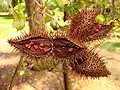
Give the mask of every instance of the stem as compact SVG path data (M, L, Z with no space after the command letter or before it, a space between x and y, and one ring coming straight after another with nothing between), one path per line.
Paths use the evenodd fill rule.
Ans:
M112 0L111 5L112 3L112 19L114 19L115 13L115 0Z
M63 72L64 84L64 86L65 90L68 90L68 74L65 72Z
M69 90L68 85L68 74L67 74L65 65L63 65L64 72L63 73L64 84L64 88L65 90Z
M23 56L21 56L17 66L14 73L12 77L12 81L11 79L9 90L12 90L12 85L15 77L20 66L23 60Z

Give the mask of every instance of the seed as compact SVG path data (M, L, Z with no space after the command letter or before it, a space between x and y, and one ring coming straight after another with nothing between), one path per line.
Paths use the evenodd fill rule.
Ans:
M25 44L25 46L27 49L30 45L29 44Z
M99 29L96 29L95 32L99 32Z
M75 49L73 48L69 48L68 51L71 52Z
M43 50L46 52L50 50L50 48L44 48Z
M102 28L102 25L98 25L97 28L100 29Z
M43 48L40 46L39 45L40 50L44 50L44 48Z
M38 45L34 45L34 48L37 49L40 47Z
M44 46L44 44L42 43L40 43L40 46Z
M29 45L33 45L35 43L31 41L29 44Z

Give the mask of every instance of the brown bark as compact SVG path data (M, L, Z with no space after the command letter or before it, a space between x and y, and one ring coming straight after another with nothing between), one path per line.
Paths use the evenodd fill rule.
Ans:
M30 31L32 30L34 26L33 22L34 22L31 17L32 17L33 9L34 3L35 5L34 0L25 0L26 8L27 14L27 18L29 23L29 27Z
M42 20L41 16L42 17L41 9L39 5L38 5L41 0L26 0L25 0L27 15L27 19L29 23L29 28L31 33L32 29L33 31L35 27L36 28L41 29L41 24ZM35 2L36 1L38 2L38 4Z

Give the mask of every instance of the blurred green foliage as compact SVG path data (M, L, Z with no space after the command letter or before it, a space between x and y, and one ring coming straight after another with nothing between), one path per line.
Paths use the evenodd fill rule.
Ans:
M0 39L7 39L7 38L9 34L9 32L11 32L15 31L12 26L11 24L12 22L11 16L6 15L2 16L4 15L0 15L0 28L1 26L0 31Z
M0 0L0 12L8 12L8 6L7 2L3 2L3 0Z
M106 40L105 42L100 45L100 47L101 47L107 50L107 51L114 52L119 52L120 54L120 41L117 41L115 42L111 40Z
M12 14L13 18L13 27L17 29L18 30L23 30L25 26L25 22L26 20L25 15L24 11L25 13L25 3L23 3L25 2L21 3L20 2L13 8L10 2L9 6L10 4L9 12L10 10L10 14Z
M72 17L75 13L77 13L79 9L83 7L83 5L84 5L82 0L81 0L77 2L73 2L72 4L72 1L70 5L67 5L69 4L64 5L64 10L65 12L69 12Z
M119 20L120 16L120 0L46 0L42 1L42 3L37 2L39 3L39 4L44 6L44 4L46 8L45 13L45 21L46 27L48 31L56 30L58 29L65 30L66 28L70 23L70 18L67 18L66 20L67 15L68 15L70 16L68 17L71 17L76 13L80 10L78 9L89 8L97 8L101 10L102 14L105 18L105 20L108 24L109 23L113 20L114 21L115 19L119 21L116 22L120 22ZM25 2L23 1L19 3L18 4L18 5L13 8L10 7L10 13L12 13L14 19L13 26L14 27L18 30L22 30L24 28L25 18L24 11L25 13ZM120 26L120 25L116 25L119 26ZM67 14L66 16L66 12ZM38 22L40 22L39 20ZM9 3L10 5L10 2Z

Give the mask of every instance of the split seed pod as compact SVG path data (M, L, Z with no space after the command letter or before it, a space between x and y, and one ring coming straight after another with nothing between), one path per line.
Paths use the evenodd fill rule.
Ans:
M111 25L105 25L105 23L100 24L98 23L97 22L95 18L100 14L100 10L96 9L85 9L83 10L82 10L75 15L73 17L71 23L69 31L68 29L68 34L67 34L69 39L74 42L78 44L83 43L84 43L97 40L102 39L108 36L108 32L109 34L110 30L112 27Z

